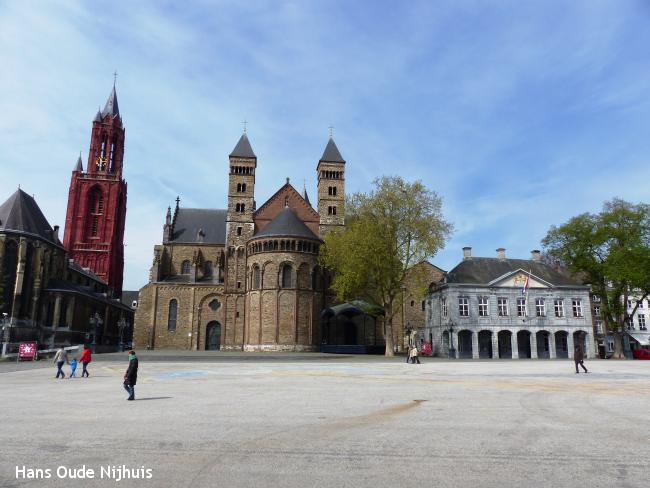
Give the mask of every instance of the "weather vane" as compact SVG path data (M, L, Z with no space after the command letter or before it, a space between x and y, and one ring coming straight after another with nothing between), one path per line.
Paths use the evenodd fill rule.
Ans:
M113 74L114 76L114 86L115 88L116 81L118 74L117 70L115 70Z
M334 127L330 125L328 128L329 130L329 137L332 138L333 136L333 131Z
M242 122L243 126L243 131L245 135L247 131L247 121L245 120Z

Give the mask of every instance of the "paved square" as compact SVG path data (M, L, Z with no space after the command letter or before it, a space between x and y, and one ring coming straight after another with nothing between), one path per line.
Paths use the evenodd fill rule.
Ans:
M104 487L113 486L192 487L489 487L614 487L650 487L649 361L589 361L590 374L575 375L571 361L443 361L424 358L422 365L406 365L403 360L365 357L275 357L271 360L223 356L183 358L171 363L142 355L135 402L127 402L121 383L126 359L92 362L90 379L54 380L55 368L24 367L15 372L12 365L0 364L2 424L0 431L0 487ZM101 465L151 468L150 481L99 479ZM84 465L95 470L96 479L56 479L57 466L76 468ZM15 466L52 469L52 479L32 481L16 480Z

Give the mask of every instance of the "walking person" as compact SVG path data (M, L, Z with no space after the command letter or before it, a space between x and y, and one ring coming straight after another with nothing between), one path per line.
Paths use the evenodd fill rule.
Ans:
M63 347L62 347L57 350L53 361L57 366L57 371L56 378L65 378L65 375L62 369L63 365L68 363L68 358L67 353Z
M82 372L81 376L84 377L88 377L89 375L87 368L88 365L91 361L91 351L88 345L84 345L82 353L80 359L81 364L82 362Z
M407 346L406 362L408 365L411 361L411 345Z
M72 358L70 361L70 370L71 368L70 378L76 377L76 371L78 363L77 362L76 358Z
M583 362L584 360L584 352L581 345L576 343L574 353L574 359L576 371L576 374L579 374L579 370L578 366L580 365L583 369L584 373L588 373L588 371Z
M416 345L415 344L411 350L411 360L412 364L421 364L421 363L419 360L418 354L418 350Z
M129 394L128 400L135 400L135 387L137 379L138 364L138 360L135 351L131 350L129 353L129 365L126 372L124 376L124 388Z

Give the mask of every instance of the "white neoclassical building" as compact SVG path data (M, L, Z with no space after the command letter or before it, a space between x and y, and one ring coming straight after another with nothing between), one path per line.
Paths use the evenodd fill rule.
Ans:
M471 248L465 247L463 260L443 277L442 281L432 284L426 302L427 313L425 339L431 341L434 355L445 357L452 354L459 358L573 358L574 344L581 342L587 358L596 357L590 305L589 288L559 272L542 262L539 250L532 251L530 259L506 259L505 249L498 248L496 258L472 257Z

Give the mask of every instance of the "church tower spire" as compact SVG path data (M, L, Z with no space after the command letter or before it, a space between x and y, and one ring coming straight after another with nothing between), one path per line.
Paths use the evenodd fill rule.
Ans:
M322 236L330 230L345 225L344 208L345 194L344 177L345 161L335 143L331 134L323 153L317 165L318 185L317 190L318 194L317 196L318 200L317 205L320 216L320 234Z
M229 174L226 240L228 263L226 282L226 288L235 292L245 292L246 276L245 248L247 241L254 235L254 228L253 213L255 209L254 196L255 175L257 163L257 158L252 148L246 132L244 132L229 156L230 170Z
M70 186L64 236L64 244L70 255L79 265L89 268L107 283L116 295L121 294L123 278L123 245L126 211L127 185L122 177L125 131L119 111L115 84L113 86L103 110L98 111L92 122L91 137L86 171L84 171L80 156L73 171Z

